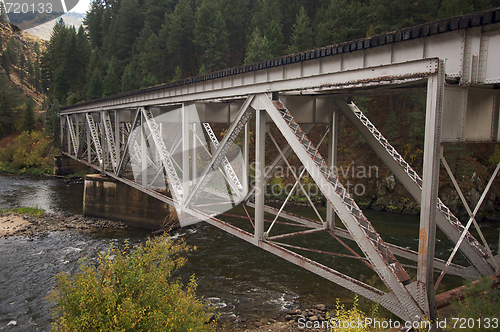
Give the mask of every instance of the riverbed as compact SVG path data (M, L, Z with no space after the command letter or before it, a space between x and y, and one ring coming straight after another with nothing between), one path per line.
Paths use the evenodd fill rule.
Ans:
M186 282L193 273L198 281L198 295L211 303L221 315L221 319L227 326L241 321L252 322L266 322L271 318L281 318L292 309L309 307L315 304L324 304L331 307L337 298L344 302L352 301L353 294L338 286L205 223L201 223L191 228L172 232L173 238L183 238L191 246L196 246L197 250L190 252L186 266L177 272ZM144 242L151 233L142 229L130 228L125 230L105 229L71 230L50 232L43 236L0 238L0 331L50 331L52 303L47 302L46 297L55 286L54 275L62 271L74 272L77 268L79 259L86 257L91 261L96 259L98 253L106 251L112 243L120 244L127 240L132 243ZM24 178L0 175L0 208L11 208L23 206L44 208L49 213L69 214L82 214L83 185L52 178ZM414 234L418 227L418 217L368 212L367 215L386 241L414 248L418 242ZM360 264L351 262L337 261L349 271L350 276L369 279L371 271ZM444 259L451 250L441 234L438 238L436 255ZM489 226L485 231L493 251L497 253L498 229ZM460 278L445 278L446 289L462 284ZM305 208L294 207L291 212L296 212Z

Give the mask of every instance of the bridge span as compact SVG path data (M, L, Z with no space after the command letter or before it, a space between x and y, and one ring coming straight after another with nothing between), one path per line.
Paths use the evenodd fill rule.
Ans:
M62 153L174 207L181 227L204 221L378 303L407 322L438 318L435 291L445 273L468 279L499 274L498 260L491 251L475 220L475 216L500 168L496 168L476 207L469 207L442 154L442 144L449 142L490 142L499 140L500 26L500 8L426 24L217 72L65 107L60 114ZM385 242L339 179L336 169L338 113L344 115L421 206L418 247L413 250ZM352 96L404 92L427 91L423 175L417 174L389 142L352 101ZM313 220L286 212L285 203L280 209L265 205L265 187L277 168L289 164L288 158L293 154L302 162L304 171L293 175L296 179L295 186L312 202L300 179L307 172L328 202L326 218L316 211L318 218ZM378 289L339 271L341 267L307 258L302 253L307 251L352 258L354 264L365 264L376 273L388 290ZM462 224L438 197L439 171L441 161L450 175L470 216L467 224ZM446 261L434 257L436 226L455 244L450 258ZM331 251L318 250L311 240L307 247L294 245L290 239L304 237L314 233L326 234L332 242ZM247 214L241 221L223 221L218 216L237 204L242 204ZM327 125L329 129L320 142L312 142L307 135L318 124ZM265 139L271 140L278 152L273 161L265 163ZM415 261L416 278L412 279L399 259ZM220 142L211 126L222 123L229 124ZM470 264L463 266L450 262L458 251ZM277 129L288 144L279 146L271 129ZM319 154L319 147L328 136L328 155ZM474 238L469 231L472 226L477 228L480 239ZM274 216L272 221L265 220L265 213Z

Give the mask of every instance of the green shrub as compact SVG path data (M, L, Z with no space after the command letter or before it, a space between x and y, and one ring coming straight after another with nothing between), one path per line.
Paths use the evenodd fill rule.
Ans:
M46 136L44 132L38 131L31 131L33 132L24 131L16 140L14 144L8 145L4 148L0 150L0 172L23 174L28 174L39 175L52 172L53 156L50 141Z
M56 319L53 325L53 331L215 331L215 323L206 323L207 317L206 307L195 295L196 283L193 275L184 289L179 279L173 279L173 272L185 264L186 258L182 254L188 251L187 245L182 242L174 242L166 235L148 240L146 244L133 250L129 249L128 244L122 249L112 247L107 254L99 257L97 267L85 260L81 260L79 270L72 278L66 273L61 273L56 276L57 289L49 295L49 299L55 302L54 314Z

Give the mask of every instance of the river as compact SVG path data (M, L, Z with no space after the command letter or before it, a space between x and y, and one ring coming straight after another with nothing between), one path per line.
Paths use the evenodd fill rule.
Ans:
M321 303L329 306L335 303L336 297L347 302L353 299L352 293L315 275L205 223L200 223L195 227L177 232L172 236L184 238L188 244L198 248L188 254L188 263L178 272L186 282L193 273L198 281L197 294L212 303L221 315L221 319L227 326L240 319L265 321L270 318L282 315L288 310ZM105 252L112 242L122 243L126 240L132 243L144 241L150 233L142 229L130 228L124 231L106 230L87 232L69 231L52 233L31 239L20 237L0 238L0 330L11 331L50 331L52 304L46 301L47 294L55 287L54 275L62 271L74 272L77 268L79 259L84 256L94 261L99 252ZM44 208L47 212L70 214L82 214L83 184L69 184L60 179L44 178L23 178L0 175L0 208L10 208L23 206ZM367 216L386 241L412 248L417 246L418 217L396 215L367 211ZM335 257L329 260L339 259L334 262L352 276L369 278L373 273L361 263ZM436 256L446 259L451 249L448 242L442 235L438 234ZM484 230L494 253L498 252L498 229L487 226ZM462 281L455 277L446 277L444 283L446 289L461 285ZM303 207L292 207L291 212L305 211ZM311 238L322 246L323 237ZM14 320L18 325L7 325ZM453 262L461 262L459 257Z

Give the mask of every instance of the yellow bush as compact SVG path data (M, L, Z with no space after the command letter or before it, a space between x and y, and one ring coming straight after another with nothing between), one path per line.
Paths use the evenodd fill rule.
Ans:
M53 331L208 331L215 331L215 324L206 322L207 314L205 305L195 296L196 283L193 276L184 289L179 280L172 280L175 269L184 265L186 259L182 254L189 249L183 242L174 242L167 236L161 236L153 239L149 239L145 245L132 250L127 246L123 249L113 248L105 255L100 257L97 267L82 260L79 271L72 278L66 273L61 273L56 276L57 288L48 298L56 303L54 314L56 319L53 325Z

